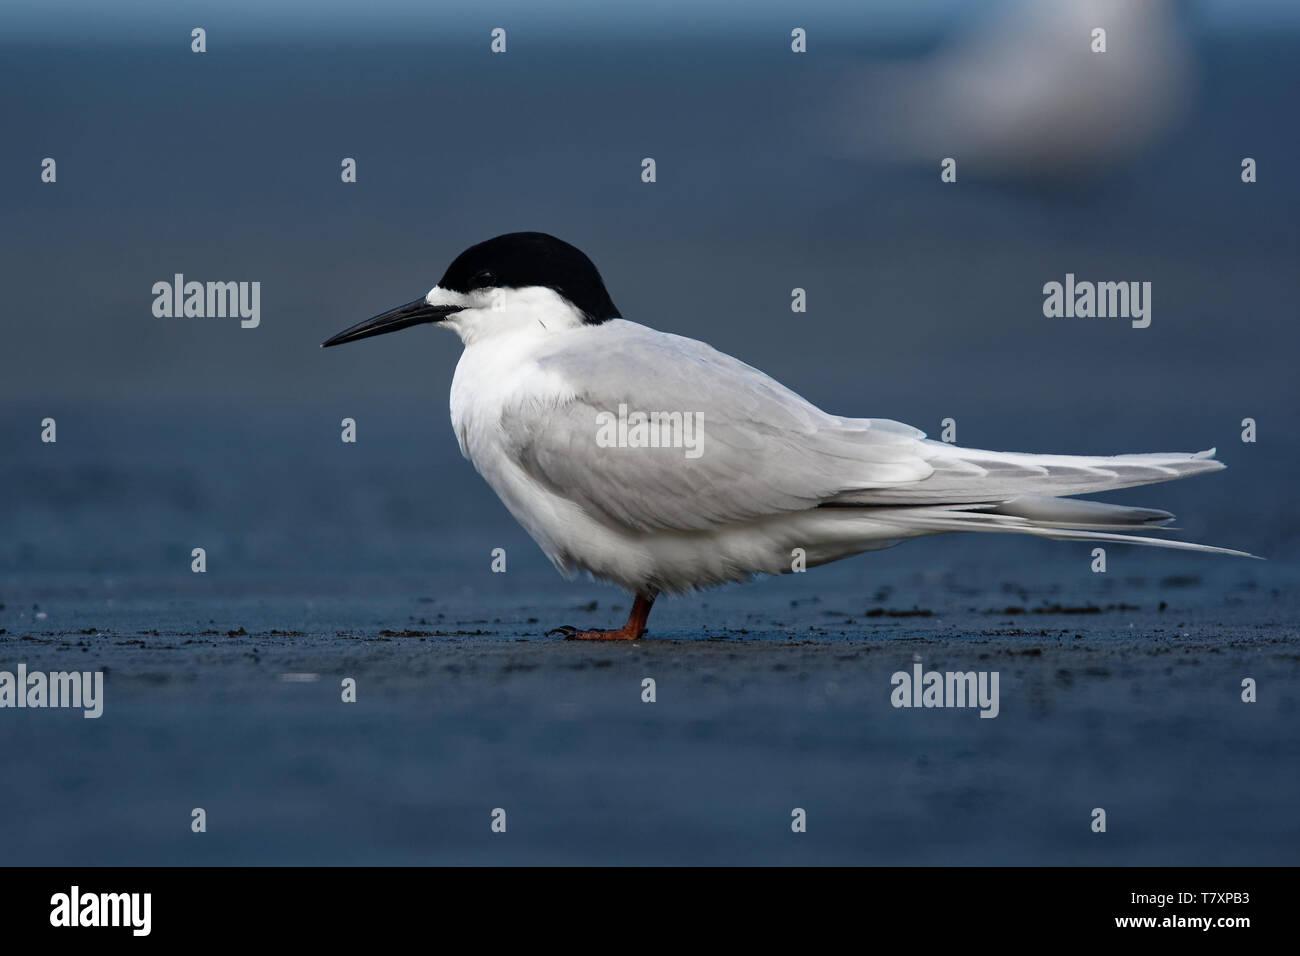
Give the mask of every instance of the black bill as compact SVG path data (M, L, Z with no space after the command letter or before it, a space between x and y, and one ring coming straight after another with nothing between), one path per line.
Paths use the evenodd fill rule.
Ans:
M345 343L406 328L414 325L440 322L449 315L461 310L461 306L445 305L429 305L425 299L421 298L362 322L339 333L322 343L322 348Z

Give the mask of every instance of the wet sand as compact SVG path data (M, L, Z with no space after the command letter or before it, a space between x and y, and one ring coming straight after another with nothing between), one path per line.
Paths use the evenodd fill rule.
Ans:
M11 864L839 863L920 864L1295 864L1298 850L1296 741L1300 638L1287 567L1161 559L1152 577L1062 585L1062 565L1042 549L1036 579L1014 585L973 567L952 574L890 564L889 583L867 592L859 582L871 559L663 603L647 638L631 644L590 644L543 636L556 623L605 626L626 612L626 601L604 587L528 580L508 603L466 586L441 596L411 581L341 582L320 590L213 599L97 593L93 582L60 597L58 587L9 588L0 618L0 667L105 670L105 715L92 721L66 710L0 712L0 737L10 770L0 783L0 839ZM981 720L976 709L891 707L891 675L921 661L925 670L999 672L999 716ZM190 833L191 808L207 810L208 833ZM1092 808L1106 808L1107 833L1090 832ZM1258 703L1240 701L1242 678L1258 682ZM807 833L790 832L792 809L807 810ZM506 809L507 833L491 833L491 812ZM357 680L357 702L341 702L342 679ZM644 678L655 680L656 702L642 702Z

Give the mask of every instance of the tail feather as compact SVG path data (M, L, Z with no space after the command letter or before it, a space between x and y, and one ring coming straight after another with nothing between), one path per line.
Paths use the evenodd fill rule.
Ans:
M1260 557L1242 551L1174 540L1116 533L1120 530L1163 524L1174 517L1167 512L1073 500L1056 500L1054 508L1048 505L1050 500L1036 496L1018 509L1015 501L993 508L977 505L883 508L872 514L878 520L894 524L912 533L983 532L1022 534L1062 541L1089 541L1140 545L1253 558Z
M918 443L925 449L924 458L934 471L925 479L900 485L848 491L830 500L832 504L937 504L1002 502L1028 495L1054 497L1094 493L1166 481L1224 469L1225 465L1214 459L1215 449L1192 453L1151 453L1108 456L1045 455L970 449L927 440Z
M1164 510L1123 506L1068 497L1161 482L1224 469L1213 449L1192 453L1151 453L1104 456L1045 455L972 449L925 439L911 429L900 438L915 440L914 448L932 472L923 478L845 491L823 502L822 507L866 510L874 522L899 528L899 538L950 532L990 532L1020 534L1057 540L1120 543L1256 558L1247 552L1193 543L1124 533L1139 529L1162 530L1175 516ZM872 429L895 423L872 420ZM880 540L877 523L871 540ZM906 425L889 430L895 436Z
M1125 506L1095 501L1037 495L1023 495L1005 503L980 508L984 513L1024 519L1042 527L1054 527L1096 530L1114 530L1127 531L1137 527L1160 528L1175 519L1172 513L1159 509Z

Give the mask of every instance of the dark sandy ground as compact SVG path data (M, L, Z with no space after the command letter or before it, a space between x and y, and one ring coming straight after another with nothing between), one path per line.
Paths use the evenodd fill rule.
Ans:
M1296 750L1300 633L1288 566L1161 555L1144 575L1066 576L1051 546L1019 543L1029 577L1011 585L989 564L962 564L963 547L915 545L922 560L956 553L948 572L890 561L886 584L865 589L861 579L883 567L879 557L669 602L656 609L651 637L629 645L591 645L542 636L560 622L600 627L618 620L627 602L608 589L523 575L502 597L465 585L444 596L415 581L339 581L298 585L225 582L211 595L151 596L147 584L10 585L0 617L0 665L106 670L105 716L90 721L71 711L0 712L0 840L5 864L407 864L468 863L1295 864L1300 854ZM1000 716L981 720L975 710L892 708L890 675L919 659L927 669L999 671ZM190 833L191 808L207 810L208 832ZM1107 809L1107 833L1090 832L1092 808ZM1242 678L1257 680L1259 702L1240 701ZM357 703L340 702L343 677L358 681ZM808 811L808 833L790 832L794 807ZM490 813L507 810L507 833L490 833ZM643 678L656 680L657 702L641 702Z

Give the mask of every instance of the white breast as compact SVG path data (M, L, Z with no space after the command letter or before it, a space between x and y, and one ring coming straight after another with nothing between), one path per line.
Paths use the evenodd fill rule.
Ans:
M536 354L555 345L545 334L500 337L467 346L457 367L451 389L451 421L462 451L518 521L560 571L569 575L584 570L636 592L650 581L671 592L743 578L752 569L780 573L792 530L782 521L725 529L716 534L639 531L604 521L532 477L519 466L499 424L504 411L516 416L530 409L542 410L574 398L572 384L538 366Z
M463 455L468 458L517 520L556 565L567 572L580 564L574 560L582 542L573 539L576 528L592 522L579 508L538 483L517 465L499 424L505 411L531 407L543 408L573 399L574 392L570 384L538 367L534 357L546 342L546 333L535 335L517 334L467 346L457 366L451 388L450 404L451 422Z

